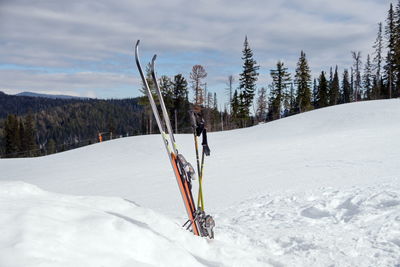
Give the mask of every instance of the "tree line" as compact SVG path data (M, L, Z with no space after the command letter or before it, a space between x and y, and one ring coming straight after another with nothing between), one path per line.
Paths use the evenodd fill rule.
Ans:
M272 81L268 86L256 90L256 84L259 74L259 66L254 58L252 50L246 37L244 42L243 57L243 70L240 74L238 88L232 92L233 75L228 76L229 114L230 122L237 127L243 127L248 126L256 122L269 121L311 110L328 106L359 101L392 98L400 96L400 0L395 7L390 3L385 25L378 23L376 40L372 46L374 50L372 55L367 54L364 65L362 61L362 55L360 51L351 51L353 65L349 68L344 69L343 73L338 73L338 66L331 67L329 73L321 71L318 77L313 79L305 52L302 50L293 76L282 61L278 61L275 68L269 71ZM250 108L254 107L252 115Z

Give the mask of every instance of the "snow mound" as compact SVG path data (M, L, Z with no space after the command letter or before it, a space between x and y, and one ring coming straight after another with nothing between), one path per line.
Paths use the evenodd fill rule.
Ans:
M43 191L37 187L23 182L0 182L0 229L2 229L0 237L0 266L102 266L217 266L260 265L254 257L231 245L196 237L184 230L176 223L148 209L143 208L131 202L119 198L101 197L86 197L62 195Z

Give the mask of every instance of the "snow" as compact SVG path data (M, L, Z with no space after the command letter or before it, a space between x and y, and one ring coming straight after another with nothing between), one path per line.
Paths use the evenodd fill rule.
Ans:
M347 104L317 110L249 128L208 134L212 156L206 159L204 187L206 209L216 220L216 239L211 241L196 237L179 227L185 220L185 212L161 139L158 135L123 138L41 158L0 160L0 266L246 266L393 266L400 265L400 130L400 99L394 99ZM192 135L176 135L180 151L194 166L195 160Z

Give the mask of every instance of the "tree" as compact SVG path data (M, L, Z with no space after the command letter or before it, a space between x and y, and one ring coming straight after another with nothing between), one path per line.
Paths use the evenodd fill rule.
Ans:
M328 106L329 102L328 93L328 82L326 79L324 71L322 71L319 78L319 82L317 100L317 104L318 108L320 108Z
M295 83L297 86L297 92L296 105L300 112L308 111L312 108L311 101L311 72L306 58L306 54L302 51L297 65L295 77Z
M312 101L314 109L315 108L317 108L317 99L318 91L317 80L318 79L314 78L313 83L313 96Z
M395 33L395 20L393 8L393 4L390 4L390 8L388 12L388 16L386 20L387 24L385 28L385 33L387 40L387 50L386 63L384 67L385 72L384 76L384 80L385 84L387 90L386 97L392 98L392 94L395 86L395 45L396 40Z
M271 90L269 102L269 116L272 120L281 118L281 109L282 105L285 95L287 87L291 81L290 75L286 67L284 67L284 63L278 60L276 69L270 71L271 76L273 80Z
M375 72L373 78L373 88L371 96L372 99L376 99L380 98L382 87L381 89L382 75L381 76L382 60L383 43L382 32L382 24L381 21L378 25L378 31L376 40L373 46L374 50L374 52L373 67Z
M13 114L9 114L6 119L4 129L5 147L5 151L6 157L16 157L18 154L20 146L20 142L21 140L19 134L19 125L17 117Z
M202 79L206 78L207 77L207 73L202 65L194 65L192 68L192 72L190 73L190 77L192 85L192 88L194 92L194 105L198 107L202 106L204 103L203 90L201 86L202 86Z
M218 110L218 107L217 96L216 92L214 92L213 103L213 108L214 110Z
M240 101L239 97L238 92L239 91L235 90L233 95L231 104L232 114L231 112L232 117L232 121L236 123L237 123L240 116L239 111L240 113Z
M372 92L373 80L372 67L370 59L370 55L368 54L367 56L367 60L365 64L363 78L363 86L365 90L365 98L368 99L368 100L373 99Z
M142 87L140 90L142 94L145 94L139 100L139 104L143 106L145 111L144 110L145 116L145 125L146 130L144 133L148 134L152 134L153 122L153 116L151 107L150 102L147 95L148 93L146 87L146 86L142 80ZM151 74L151 69L150 62L146 67L145 71L146 73L145 78L150 90L154 100L157 101L158 99L156 95L154 82L153 81Z
M23 138L24 146L25 146L27 151L26 155L30 157L37 156L38 154L36 140L36 130L34 118L32 113L30 113L26 116L24 126L25 129L24 132L25 134Z
M350 103L351 101L351 86L349 80L349 74L347 69L345 69L343 74L342 87L342 103Z
M336 66L329 92L329 104L331 105L335 105L339 103L340 99L340 89L338 71L338 67Z
M240 95L239 95L241 102L240 112L244 119L248 119L250 112L250 106L252 105L255 93L256 87L257 76L259 75L258 71L259 67L256 62L253 58L253 53L249 45L248 40L246 35L245 39L242 59L243 61L243 70L240 75L239 82Z
M166 108L166 109L170 111L173 110L173 86L172 81L168 76L164 75L162 75L159 79L159 87L163 97Z
M266 120L267 110L267 93L265 88L263 87L259 90L258 91L258 95L257 100L256 117L259 122L265 121Z
M352 51L352 56L354 61L353 64L355 73L354 88L354 99L356 102L360 99L361 93L361 76L360 72L361 66L361 53L359 50L358 52Z
M231 105L232 101L233 89L234 78L233 75L229 75L228 78L227 85L228 87L226 88L229 101L229 113L232 113L232 109Z
M394 44L394 53L393 57L394 67L394 73L395 93L395 97L399 97L400 95L400 0L397 3L395 12L394 17L395 17L394 30L394 35L395 39Z
M178 133L178 127L184 127L187 123L189 121L188 117L188 113L190 108L188 98L188 87L187 89L188 84L186 80L181 73L174 76L174 80L172 83L172 87L173 109L173 123L175 126L175 132Z

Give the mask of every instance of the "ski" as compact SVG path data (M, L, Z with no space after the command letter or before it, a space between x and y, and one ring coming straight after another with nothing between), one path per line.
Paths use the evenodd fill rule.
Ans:
M159 112L151 90L143 72L140 62L138 49L140 41L138 40L135 47L135 56L136 64L143 82L145 89L147 95L162 138L178 185L188 218L188 221L184 224L189 231L190 227L194 235L212 238L214 237L213 229L215 225L213 218L209 215L206 215L203 208L196 207L193 196L191 180L197 178L193 167L185 159L183 155L178 153L177 147L171 124L161 91L159 87L155 71L155 65L156 55L153 56L150 66L150 69L153 82L155 86L156 95L160 103L161 111L161 116Z

